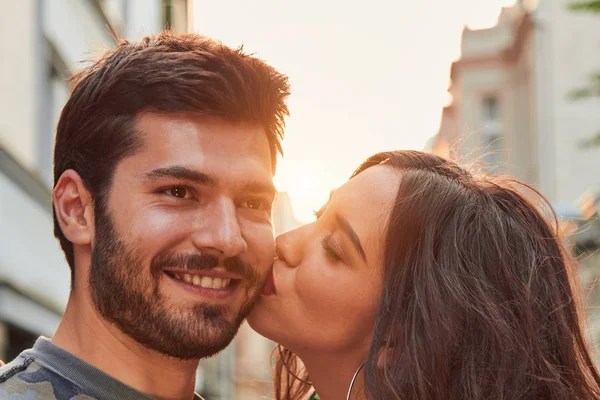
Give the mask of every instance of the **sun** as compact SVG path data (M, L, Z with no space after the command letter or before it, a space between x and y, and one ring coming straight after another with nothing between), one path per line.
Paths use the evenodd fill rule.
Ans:
M276 185L280 191L284 191L288 193L291 199L294 217L301 222L310 222L314 220L314 211L319 209L327 201L329 194L328 190L313 176L306 174L293 174L285 177L281 176L275 178Z

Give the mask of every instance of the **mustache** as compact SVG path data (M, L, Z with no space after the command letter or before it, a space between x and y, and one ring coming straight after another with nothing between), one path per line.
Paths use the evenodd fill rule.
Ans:
M186 269L190 271L200 271L213 269L220 265L220 258L212 254L194 253L165 253L154 258L151 263L151 270L153 275L157 276L161 273L163 269L169 267ZM233 273L241 276L252 283L256 283L260 282L260 276L254 267L237 256L223 259L222 265L227 272Z

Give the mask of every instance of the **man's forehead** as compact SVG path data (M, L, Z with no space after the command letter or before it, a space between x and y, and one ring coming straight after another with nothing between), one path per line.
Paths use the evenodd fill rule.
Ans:
M262 129L253 125L233 124L214 119L197 118L192 115L167 114L167 115L146 113L138 118L136 128L142 139L138 150L120 161L116 168L118 174L132 181L147 182L161 178L163 182L169 177L177 179L181 182L200 183L219 182L214 187L249 189L274 192L270 148L266 135ZM196 179L200 176L212 179Z
M272 171L271 147L266 134L263 128L255 124L233 123L210 117L200 117L188 114L158 114L144 113L138 119L136 127L144 142L141 150L146 156L155 158L157 162L166 162L174 159L185 160L188 164L193 163L198 165L220 161L224 163L236 164L252 162L261 164L268 169L270 176Z
M219 118L188 113L176 113L162 114L145 112L139 115L136 120L136 128L146 140L155 138L159 141L188 140L191 144L201 142L207 144L213 144L217 145L224 141L228 141L255 147L257 151L263 151L270 148L266 132L260 124L244 122L233 122Z

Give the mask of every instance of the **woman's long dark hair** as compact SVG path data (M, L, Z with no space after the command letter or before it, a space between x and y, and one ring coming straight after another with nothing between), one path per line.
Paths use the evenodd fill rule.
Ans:
M369 354L366 361L364 390L367 400L446 399L542 399L563 400L600 398L600 378L586 344L572 262L557 233L558 225L553 211L555 228L526 192L533 195L550 209L542 195L527 185L502 177L472 175L454 163L436 155L413 151L397 151L375 154L354 171L353 177L368 168L382 163L402 170L402 179L386 233L383 288ZM275 352L275 392L277 400L300 400L310 389L310 379L295 354L279 345Z

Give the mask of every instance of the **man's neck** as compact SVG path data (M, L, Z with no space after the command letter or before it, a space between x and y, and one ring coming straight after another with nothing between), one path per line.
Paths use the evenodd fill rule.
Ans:
M354 354L340 355L326 355L321 354L313 356L303 356L302 360L306 368L311 381L321 400L346 400L351 381L355 373L362 363L358 357ZM364 399L363 390L363 370L358 375L354 384L350 399L355 400L360 400Z
M116 379L143 393L158 399L194 399L195 375L199 360L186 361L178 360L146 348L129 337L99 315L90 300L73 291L70 298L63 318L52 340L53 343Z

